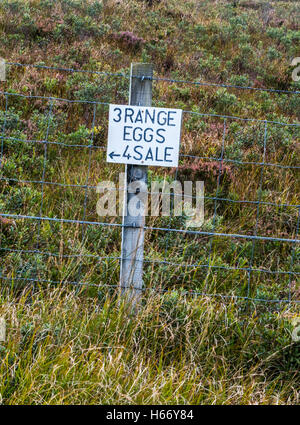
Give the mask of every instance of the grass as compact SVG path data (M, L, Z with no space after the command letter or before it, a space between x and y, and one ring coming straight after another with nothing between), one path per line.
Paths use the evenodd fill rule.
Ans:
M136 316L129 316L127 304L118 300L113 292L119 281L120 227L16 218L14 223L4 220L1 213L120 224L121 217L98 217L96 211L98 195L94 189L100 181L117 180L124 167L105 163L105 149L107 138L108 106L83 103L90 100L124 104L128 102L129 78L26 67L8 66L7 81L1 84L0 90L9 92L7 106L4 94L0 96L1 166L0 172L0 251L1 315L8 321L8 341L1 345L0 395L4 404L75 403L299 404L299 344L291 339L291 319L300 314L298 305L283 300L299 301L299 248L293 243L186 234L153 230L145 231L144 283L147 290L143 305ZM131 62L153 62L156 77L294 91L299 89L300 83L292 81L291 58L297 56L299 2L223 1L159 1L3 0L0 5L0 55L10 62L41 64L58 67L128 74ZM299 123L299 95L155 81L153 85L153 106L180 108L194 112L183 116L180 162L176 177L181 180L203 180L205 187L205 221L200 231L296 239L300 188L298 175L299 127L284 124ZM147 227L185 229L185 217L147 217ZM174 180L176 170L154 167L149 169L149 181ZM32 98L32 94L75 101L54 100L50 114L51 100ZM71 282L85 282L90 289L74 290ZM184 291L210 294L206 297L183 296ZM241 296L264 300L256 303L242 301ZM248 273L249 266L266 271ZM263 201L260 206L243 201ZM224 158L221 169L219 159L222 152ZM276 164L260 166L264 154L266 164ZM47 135L49 144L40 143Z
M38 293L29 288L25 289L17 296L10 291L2 291L0 302L0 315L7 319L7 342L0 345L0 372L1 376L0 391L3 404L295 404L299 403L299 345L290 341L292 313L287 309L276 314L258 314L255 310L250 314L241 311L241 306L230 300L226 305L212 298L188 299L173 291L162 295L153 294L143 299L143 308L133 315L128 304L112 294L102 293L98 299L92 293L68 289L40 287Z

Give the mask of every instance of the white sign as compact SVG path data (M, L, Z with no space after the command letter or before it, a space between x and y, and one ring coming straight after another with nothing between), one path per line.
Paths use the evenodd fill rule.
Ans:
M149 165L168 167L177 167L178 165L182 110L141 106L119 105L110 104L109 113L108 143L107 150L107 162L128 164Z

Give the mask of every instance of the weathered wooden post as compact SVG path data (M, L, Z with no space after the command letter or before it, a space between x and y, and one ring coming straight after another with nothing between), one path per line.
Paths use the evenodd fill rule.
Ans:
M6 81L6 65L5 58L4 60L1 56L0 58L0 81L2 82Z
M129 209L130 200L139 193L139 188L132 194L129 185L134 182L144 184L147 188L147 181L148 167L143 165L126 165L124 199L123 219L120 274L120 285L122 289L122 293L134 304L138 302L141 296L143 284L143 265L145 214L130 215L130 207ZM131 69L129 95L129 104L136 106L151 106L152 102L152 87L153 65L144 63L131 64ZM143 212L145 205L141 204L139 209ZM141 197L140 203L144 202Z

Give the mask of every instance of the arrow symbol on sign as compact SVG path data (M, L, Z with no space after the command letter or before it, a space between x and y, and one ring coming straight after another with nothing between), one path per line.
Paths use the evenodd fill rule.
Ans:
M122 155L118 154L115 154L114 151L110 153L109 156L112 160L115 156L118 157Z

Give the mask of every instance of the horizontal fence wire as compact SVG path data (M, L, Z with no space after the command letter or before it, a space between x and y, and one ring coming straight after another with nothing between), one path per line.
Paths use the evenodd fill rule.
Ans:
M211 236L213 235L234 238L237 238L253 240L261 240L277 242L284 242L299 243L300 241L294 238L282 238L262 236L241 234L237 234L214 232L200 231L184 229L176 229L163 227L143 226L144 229L148 230L165 231L179 233L183 234L198 235ZM130 226L125 226L121 224L117 223L110 223L94 221L88 221L73 219L75 220L70 219L50 217L33 216L16 214L1 213L2 216L11 218L20 219L25 219L41 221L50 221L62 223L89 225L93 225L113 227L123 228L124 227L132 227Z
M276 126L295 129L300 127L299 122L293 123L200 112L184 110L184 115L213 119L220 119L223 123L223 138L220 156L200 156L180 152L180 158L195 161L214 161L218 163L216 196L203 196L204 201L213 202L212 230L193 230L172 227L172 217L170 217L168 226L155 226L145 225L144 229L151 232L162 232L165 236L165 250L164 259L150 259L146 257L143 261L145 265L152 266L172 267L178 270L207 270L202 291L182 288L176 286L172 289L180 290L182 294L269 303L279 303L298 304L300 300L292 298L293 281L300 273L294 269L297 262L300 207L299 203L263 201L262 196L264 174L267 169L298 170L300 166L269 162L265 159L268 145L268 131L271 126ZM123 224L112 222L96 221L87 219L88 190L97 190L97 185L89 183L91 173L92 151L106 152L106 147L94 144L94 128L98 104L107 107L110 103L97 100L66 99L55 97L26 94L0 90L0 94L5 100L4 117L1 132L1 150L0 169L5 159L4 150L6 143L43 145L42 175L40 179L28 179L5 176L1 173L0 180L6 184L36 184L41 186L41 196L39 214L22 214L0 211L0 217L23 222L37 222L35 249L20 249L0 245L0 252L9 254L28 255L65 259L96 259L99 264L115 262L116 269L121 259L120 255L98 255L86 253L84 247L88 227L122 229ZM50 139L52 121L55 105L61 102L82 105L86 104L93 106L91 139L85 144L79 143L66 143ZM6 134L9 109L9 101L10 97L48 101L48 109L44 112L47 124L43 138L37 139L10 136ZM264 126L263 156L261 161L246 161L225 157L225 142L228 130L228 119L248 123L257 123ZM46 177L48 150L51 146L60 148L87 149L88 155L88 164L84 184L54 181L47 181ZM259 186L257 199L233 199L222 195L220 190L222 169L225 163L241 166L255 166L260 168ZM48 186L63 188L78 188L84 191L83 212L82 219L72 219L64 217L53 217L48 214L44 215L45 191ZM73 224L81 227L80 245L78 253L53 252L42 249L41 226L42 222ZM256 209L256 219L252 234L247 234L217 230L217 206L222 203L254 205ZM294 237L258 235L258 226L262 207L273 207L279 209L296 209L298 214ZM171 234L194 237L206 237L209 241L208 258L205 262L185 261L168 261L168 253ZM213 244L216 238L227 238L234 241L251 241L251 251L249 265L222 265L214 263L213 252ZM258 242L279 244L283 243L292 245L291 258L288 271L281 268L273 269L254 266L254 260ZM228 294L209 292L208 277L212 270L218 271L247 273L246 295ZM283 297L263 297L251 295L251 281L253 273L288 277L287 292ZM49 284L65 284L96 287L119 288L119 285L102 284L82 279L82 264L79 268L78 279L47 279L40 277L37 269L36 276L17 273L5 273L5 266L0 267L0 280L15 282L13 281L41 282ZM299 94L299 91L291 91L182 80L156 77L151 77L153 81L175 84L191 84L197 86L221 87L242 90L266 91L281 94ZM53 70L73 73L78 72L115 77L130 78L129 74L76 69L35 64L25 64L9 62L6 65L20 67L33 67L38 69ZM143 287L143 291L167 293L172 288L166 289L159 287ZM172 202L177 194L172 193Z
M299 94L300 91L294 90L290 90L272 89L258 87L235 85L223 83L204 82L200 81L194 81L179 79L174 79L163 77L151 77L147 76L143 77L135 75L131 77L141 79L146 79L154 81L161 81L169 83L183 84L187 84L191 85L209 87L216 87L236 89L241 90L264 91L272 93L293 94ZM30 67L47 70L66 72L75 73L82 73L114 77L130 78L130 74L109 72L104 71L88 70L69 68L49 66L36 64L26 64L14 62L7 62L6 65L25 68Z
M277 299L252 298L235 295L218 294L214 294L202 292L198 292L191 290L182 290L181 295L195 296L206 297L218 297L224 299L235 300L252 301L266 303L299 303L299 301L293 301ZM68 285L79 286L86 286L98 288L112 288L117 289L122 288L128 290L128 289L137 290L144 292L152 292L155 294L161 293L164 294L170 291L166 289L156 288L142 288L133 286L129 287L120 285L104 284L94 284L86 282L79 282L65 281L64 283ZM43 279L27 278L14 278L2 276L0 274L0 278L11 281L18 280L25 280L31 282L41 282L49 284L55 284L57 285L62 283L62 281L51 281Z

